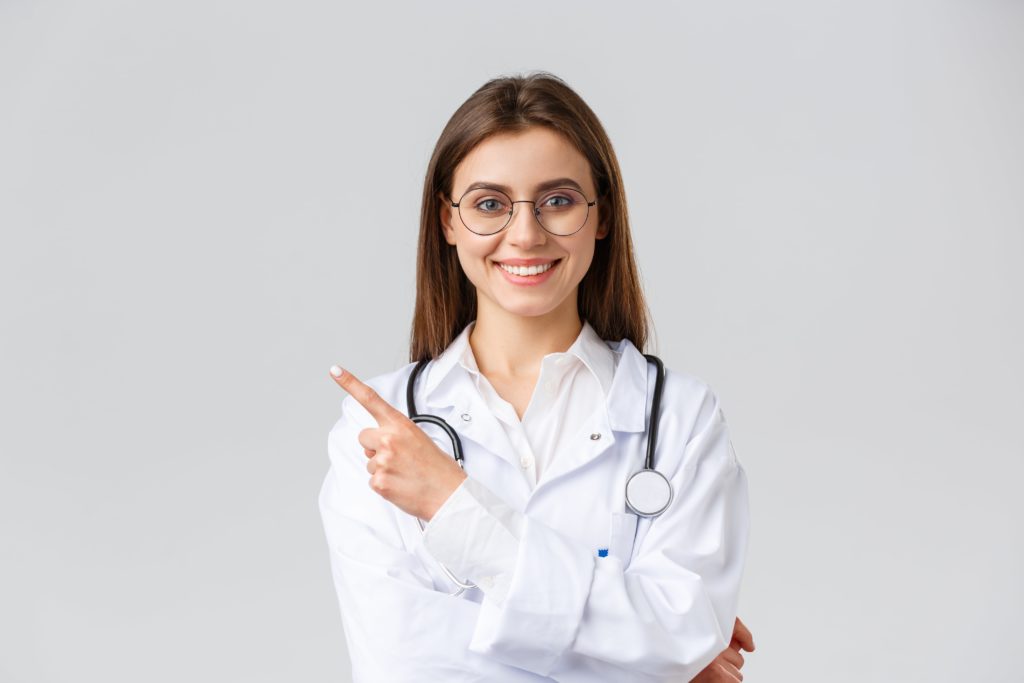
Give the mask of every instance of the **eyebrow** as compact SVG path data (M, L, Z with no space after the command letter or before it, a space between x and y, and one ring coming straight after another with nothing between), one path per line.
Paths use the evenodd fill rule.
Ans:
M533 189L538 192L557 187L570 187L579 190L582 194L584 191L580 184L571 178L565 177L548 180L540 183ZM493 189L500 190L511 197L512 191L508 186L497 183L482 181L477 181L468 186L463 193L476 189Z

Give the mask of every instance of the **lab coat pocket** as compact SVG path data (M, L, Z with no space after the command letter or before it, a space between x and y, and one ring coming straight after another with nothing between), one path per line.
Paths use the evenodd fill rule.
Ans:
M628 565L631 559L638 520L638 516L631 512L612 512L611 517L611 525L609 541L608 554L619 558L624 567Z

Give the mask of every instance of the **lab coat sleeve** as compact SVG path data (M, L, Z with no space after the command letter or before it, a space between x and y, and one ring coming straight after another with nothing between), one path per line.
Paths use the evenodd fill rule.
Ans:
M479 617L480 604L449 595L448 585L438 589L420 558L406 548L392 504L369 488L365 454L358 442L358 431L375 425L349 395L342 403L342 415L328 435L328 449L331 465L319 492L319 507L329 551L331 572L341 613L343 628L355 683L405 682L414 680L447 681L535 681L544 679L466 649Z
M475 584L492 601L502 603L507 595L518 557L524 517L472 477L467 477L435 513L423 532L424 545L434 557L445 557L453 560L453 566L472 566Z
M626 570L617 556L596 557L591 548L504 504L496 494L467 480L467 496L452 500L448 515L431 521L423 541L429 552L458 575L478 580L501 572L492 558L515 553L510 575L494 578L495 584L508 583L507 594L486 594L469 650L562 681L587 680L573 672L622 670L621 680L691 680L728 646L731 638L748 539L748 499L746 474L735 455L718 399L708 392L708 416L687 444L682 463L670 477L675 497L667 510L651 521ZM460 516L467 520L485 519L480 510L489 510L492 518L488 523L459 523ZM490 548L479 560L472 550L477 546Z

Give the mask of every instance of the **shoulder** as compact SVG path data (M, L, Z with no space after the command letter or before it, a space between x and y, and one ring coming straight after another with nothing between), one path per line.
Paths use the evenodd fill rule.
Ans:
M721 401L717 393L709 383L700 377L682 370L666 367L661 410L663 417L672 418L687 435L687 442L691 441L717 419L724 419Z
M721 399L711 384L703 378L684 370L671 367L663 360L665 373L658 415L658 459L671 469L696 467L703 460L723 458L725 465L737 464L730 441ZM647 362L648 416L649 421L657 372L655 363ZM634 347L621 350L625 353L639 352Z
M687 441L709 425L716 416L725 417L721 413L721 401L711 385L701 377L671 366L662 357L642 353L628 338L615 342L605 342L615 355L617 368L624 369L631 375L646 373L646 389L649 414L657 377L657 365L645 356L650 355L659 359L665 370L659 412L661 417L660 426L672 428L683 434ZM644 383L643 379L633 379L626 385L634 385L637 381Z
M678 467L685 470L710 464L728 469L739 465L732 444L720 397L708 382L697 376L683 371L666 368L666 374L659 423L659 440L663 438L676 445L670 458L679 457Z

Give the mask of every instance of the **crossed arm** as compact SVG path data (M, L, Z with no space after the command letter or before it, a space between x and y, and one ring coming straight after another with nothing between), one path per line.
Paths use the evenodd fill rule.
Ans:
M746 542L746 478L733 454L719 410L687 447L701 450L688 460L694 465L676 473L673 483L681 503L652 524L628 570L615 557L595 558L589 549L524 515L521 556L507 595L499 602L485 597L481 604L452 598L437 590L419 558L405 549L393 508L366 485L365 459L355 440L360 425L351 419L352 404L345 404L345 413L328 438L332 467L320 495L321 510L331 551L331 561L356 680L406 680L422 676L459 680L470 672L497 680L593 680L602 673L616 680L739 680L709 677L738 673L743 636L722 627L734 625L736 600ZM473 567L451 568L472 579Z

